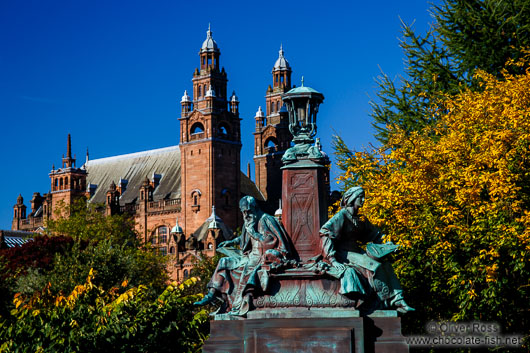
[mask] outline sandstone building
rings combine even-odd
[[[164,148],[92,160],[87,156],[84,164],[78,168],[72,154],[71,138],[68,134],[66,157],[62,157],[62,166],[56,169],[54,165],[50,173],[50,191],[44,194],[34,193],[31,202],[31,210],[27,210],[21,194],[14,206],[12,230],[36,231],[45,227],[47,219],[55,217],[59,204],[68,205],[80,197],[86,197],[89,202],[103,205],[102,209],[107,215],[127,213],[134,217],[137,230],[144,241],[150,243],[172,259],[171,271],[174,278],[178,280],[187,277],[192,266],[192,259],[202,252],[212,257],[218,243],[233,236],[233,231],[242,225],[238,205],[239,199],[245,195],[254,196],[268,212],[274,212],[281,197],[281,157],[290,145],[292,137],[288,129],[287,111],[282,106],[281,95],[291,89],[291,68],[281,48],[272,72],[273,81],[266,91],[265,112],[260,107],[256,113],[254,138],[255,184],[240,169],[241,134],[238,98],[235,93],[227,94],[227,73],[220,65],[220,50],[209,29],[199,52],[199,66],[193,74],[191,96],[185,90],[181,100],[180,140],[178,145]]]

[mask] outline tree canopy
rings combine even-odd
[[[166,257],[158,255],[149,245],[142,244],[134,229],[134,222],[125,216],[104,216],[96,206],[87,205],[85,200],[81,200],[66,210],[62,210],[59,214],[68,216],[49,221],[47,225],[48,235],[36,236],[34,240],[16,248],[0,251],[0,266],[2,278],[0,285],[0,352],[76,352],[80,351],[103,352],[115,351],[124,352],[168,352],[172,351],[191,352],[199,351],[208,334],[208,316],[206,311],[194,308],[192,304],[203,296],[196,291],[198,279],[193,278],[183,283],[168,283]]]
[[[387,238],[401,245],[402,250],[395,267],[411,305],[420,309],[404,318],[406,324],[415,331],[429,320],[478,320],[499,322],[505,332],[530,333],[529,309],[530,281],[530,72],[527,59],[510,62],[500,77],[479,70],[475,77],[481,90],[466,89],[455,95],[444,94],[429,114],[435,123],[412,132],[396,126],[389,130],[388,142],[381,147],[358,152],[348,151],[342,139],[337,141],[341,156],[340,163],[344,171],[340,178],[346,186],[362,185],[368,194],[362,213],[382,228]],[[512,74],[522,68],[526,68],[523,74]]]

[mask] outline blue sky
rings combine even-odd
[[[432,21],[428,1],[293,1],[271,2],[231,1],[174,1],[20,0],[0,2],[0,117],[2,124],[0,143],[1,155],[0,229],[10,229],[14,204],[20,192],[28,208],[33,192],[47,193],[50,187],[48,174],[53,164],[60,166],[62,154],[66,152],[67,133],[72,133],[73,152],[77,155],[79,167],[84,161],[87,146],[92,159],[169,146],[178,144],[180,99],[185,89],[190,91],[192,74],[199,63],[198,53],[209,23],[221,51],[221,64],[227,71],[229,92],[235,90],[239,98],[242,123],[243,148],[241,156],[242,170],[252,161],[254,117],[259,105],[264,106],[266,87],[272,83],[271,71],[281,43],[293,70],[293,83],[299,85],[302,75],[306,84],[326,95],[318,117],[318,134],[327,153],[332,155],[331,136],[336,130],[354,150],[374,142],[369,103],[376,93],[375,78],[383,71],[392,77],[400,75],[403,69],[403,57],[399,44],[401,20],[409,24],[415,21],[415,29],[423,34]]]

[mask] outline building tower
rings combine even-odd
[[[76,168],[76,162],[75,155],[72,159],[71,146],[71,137],[68,133],[67,148],[67,153],[65,158],[63,154],[62,163],[62,168],[56,169],[53,167],[49,175],[51,180],[51,188],[52,204],[50,208],[52,210],[57,210],[62,203],[66,207],[70,206],[77,198],[85,195],[87,173],[85,169],[80,168]],[[52,213],[50,217],[55,218],[57,215]]]
[[[220,51],[209,28],[199,53],[201,67],[196,69],[193,76],[193,101],[185,90],[181,103],[180,131],[181,171],[181,196],[183,229],[187,230],[186,238],[194,231],[209,217],[212,206],[216,207],[217,212],[229,227],[235,230],[238,225],[238,203],[240,195],[240,158],[241,142],[240,133],[239,102],[235,93],[228,100],[227,95],[227,76],[224,68],[220,69]]]
[[[255,116],[256,124],[254,135],[255,139],[254,147],[255,147],[254,157],[255,167],[255,183],[267,201],[268,212],[272,212],[279,207],[279,200],[281,199],[282,181],[282,174],[280,169],[282,165],[281,159],[284,153],[290,146],[292,136],[288,127],[288,116],[287,111],[283,106],[282,99],[282,95],[291,89],[291,68],[284,56],[283,46],[280,46],[279,55],[272,70],[273,86],[269,85],[266,94],[266,115],[260,106]]]
[[[26,207],[24,204],[23,198],[21,194],[18,195],[16,204],[13,207],[14,211],[12,224],[12,228],[13,230],[17,230],[22,229],[21,224],[26,218]]]

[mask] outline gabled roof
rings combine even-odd
[[[169,198],[173,199],[181,196],[181,158],[179,145],[169,147],[116,156],[91,160],[87,162],[84,166],[88,173],[87,178],[87,184],[98,185],[89,202],[100,203],[105,203],[106,194],[113,181],[118,186],[120,179],[127,180],[127,186],[120,198],[120,205],[134,203],[139,196],[140,188],[146,177],[153,181],[153,173],[161,175],[160,181],[153,193],[153,201]],[[252,196],[258,200],[263,201],[264,197],[253,182],[241,171],[241,185],[240,190],[242,195]]]
[[[139,195],[140,187],[147,176],[153,182],[153,173],[161,175],[158,186],[154,189],[153,196],[154,201],[167,198],[180,198],[181,171],[180,154],[179,145],[169,147],[92,160],[88,161],[84,166],[88,173],[87,180],[87,184],[96,184],[97,187],[93,196],[91,197],[90,202],[101,203],[105,202],[106,193],[112,182],[118,184],[120,179],[128,180],[127,186],[120,199],[120,204],[127,204],[135,201]]]

